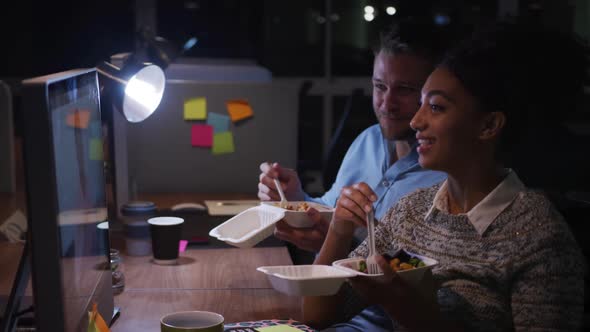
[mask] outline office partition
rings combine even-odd
[[[176,80],[168,78],[168,82],[162,103],[153,116],[139,124],[130,124],[127,129],[128,135],[129,180],[132,191],[145,192],[194,192],[211,193],[222,192],[245,193],[256,193],[259,173],[259,163],[266,161],[276,161],[287,167],[296,167],[297,151],[298,104],[297,95],[298,85],[291,82],[271,81],[255,82]],[[253,111],[253,116],[236,122],[230,121],[227,131],[231,134],[234,146],[233,152],[217,154],[209,147],[196,147],[191,144],[191,131],[193,125],[207,125],[207,119],[213,114],[229,117],[227,103],[233,100],[246,101]],[[185,101],[203,98],[206,102],[206,117],[201,119],[184,119]]]

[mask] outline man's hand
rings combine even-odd
[[[274,181],[275,178],[279,180],[282,186],[283,191],[288,201],[304,201],[304,192],[303,192],[300,180],[295,170],[281,167],[278,163],[263,162],[260,166],[261,173],[259,177],[258,194],[259,199],[265,201],[279,201],[280,197],[276,188]]]
[[[352,234],[352,233],[356,227],[361,226],[366,227],[366,213],[372,210],[373,208],[372,204],[377,200],[377,196],[369,186],[366,183],[362,182],[350,186],[344,187],[337,202],[333,217],[331,226],[336,233],[341,235]]]
[[[313,227],[305,228],[295,228],[290,226],[283,220],[281,220],[275,224],[276,227],[274,233],[275,236],[280,239],[291,243],[301,249],[313,252],[319,252],[323,244],[329,227],[330,221],[322,217],[320,213],[315,208],[309,208],[306,212],[308,216],[314,223]]]

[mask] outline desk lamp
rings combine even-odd
[[[173,43],[159,36],[155,35],[149,27],[144,27],[139,30],[137,37],[138,45],[134,53],[118,54],[111,58],[123,58],[121,67],[109,62],[104,62],[98,65],[97,69],[101,83],[104,87],[101,93],[102,99],[103,117],[107,126],[107,141],[109,160],[107,164],[107,183],[112,183],[110,192],[113,204],[110,208],[109,215],[120,218],[120,207],[129,201],[128,156],[127,151],[126,122],[136,123],[143,121],[155,111],[162,99],[165,83],[164,70],[177,58],[181,56],[198,42],[196,38],[190,38],[182,47],[178,47]]]
[[[100,63],[96,68],[99,75],[99,80],[101,87],[101,103],[103,123],[106,127],[107,131],[105,139],[107,148],[105,159],[107,182],[110,186],[107,191],[107,200],[109,204],[109,220],[114,221],[118,218],[120,213],[119,208],[128,201],[129,194],[127,162],[126,129],[126,122],[137,123],[146,119],[156,110],[162,98],[165,86],[165,76],[162,68],[154,64],[141,62],[136,55],[130,54],[120,68],[108,62]]]

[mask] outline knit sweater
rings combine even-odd
[[[441,184],[425,189],[421,189],[403,198],[387,214],[376,229],[376,246],[378,252],[387,252],[402,248],[437,260],[438,264],[432,270],[438,290],[437,295],[440,309],[446,319],[457,322],[468,331],[575,331],[579,329],[583,312],[585,260],[565,221],[543,194],[527,189],[522,190],[507,208],[502,211],[481,236],[464,215],[452,215],[436,209],[429,213],[434,198]],[[350,255],[367,257],[368,249],[365,241]]]

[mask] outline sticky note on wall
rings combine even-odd
[[[211,147],[213,144],[213,127],[208,125],[202,125],[193,125],[191,129],[191,145],[199,147]]]
[[[207,107],[206,98],[202,97],[196,97],[198,98],[193,98],[185,100],[184,105],[184,120],[204,120],[207,116],[207,111],[206,113]]]
[[[228,132],[217,133],[213,135],[213,142],[212,153],[217,155],[218,154],[223,154],[230,153],[234,152],[234,144],[233,137],[232,133],[228,131]]]
[[[207,124],[211,125],[214,129],[214,133],[218,133],[225,132],[229,130],[230,119],[229,116],[221,114],[210,112],[207,119]]]
[[[90,111],[81,109],[77,109],[67,115],[66,118],[66,124],[71,127],[76,128],[82,129],[86,129],[88,126],[90,118]]]
[[[229,114],[232,121],[235,122],[246,119],[253,116],[253,111],[248,101],[244,100],[231,100],[226,102],[227,109]]]
[[[100,120],[96,120],[98,121],[90,121],[89,125],[90,131],[90,136],[94,138],[102,138],[102,124]]]
[[[97,160],[95,161],[103,160],[103,142],[101,138],[91,138],[89,144],[89,159],[92,160]]]

